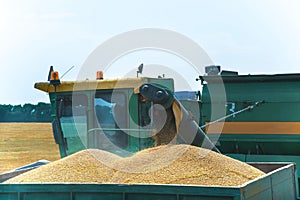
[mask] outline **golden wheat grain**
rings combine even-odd
[[[263,175],[263,172],[247,164],[209,150],[189,145],[167,145],[147,149],[127,158],[121,158],[113,154],[101,150],[91,149],[82,151],[60,160],[54,162],[47,165],[23,174],[9,180],[5,183],[40,182],[70,182],[109,183],[132,184],[140,183],[145,184],[187,184],[200,185],[237,186]]]

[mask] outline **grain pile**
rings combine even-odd
[[[3,183],[26,183],[30,182],[35,183],[67,182],[72,183],[84,182],[95,183],[108,182],[110,177],[113,172],[112,168],[106,166],[102,162],[108,163],[113,162],[121,158],[117,156],[108,152],[95,149],[88,149],[76,153],[62,159],[58,160],[25,173],[8,180]]]
[[[172,145],[168,146],[161,146],[141,151],[129,158],[123,159],[116,163],[118,170],[114,175],[111,182],[132,184],[137,183],[144,183],[179,184],[208,185],[231,186],[237,186],[263,175],[264,173],[257,169],[247,164],[209,150],[189,145]]]
[[[27,182],[73,182],[112,183],[133,184],[137,183],[150,184],[182,184],[205,185],[232,186],[237,186],[263,175],[264,173],[257,169],[247,164],[209,150],[189,145],[168,145],[166,146],[159,146],[141,151],[130,157],[126,158],[121,158],[107,152],[99,150],[85,150],[68,157],[31,171],[7,181],[6,183]],[[104,164],[102,163],[109,163],[109,167]],[[94,155],[89,155],[92,151]]]

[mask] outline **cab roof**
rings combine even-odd
[[[141,77],[137,78],[128,78],[116,79],[94,80],[71,81],[63,81],[57,86],[56,87],[56,92],[65,92],[78,91],[95,90],[110,89],[133,88],[136,90],[143,84],[146,83],[158,83],[171,82],[171,83],[170,87],[174,87],[173,80],[174,79],[168,78],[156,78]],[[55,91],[55,87],[49,82],[38,82],[33,86],[37,89],[48,93],[51,93]],[[168,88],[173,91],[174,89],[173,88]]]

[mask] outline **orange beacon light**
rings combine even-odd
[[[50,80],[50,84],[54,85],[55,86],[59,85],[60,84],[59,73],[56,71],[52,71],[51,74]]]

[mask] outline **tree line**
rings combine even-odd
[[[39,103],[35,105],[33,104],[29,104],[29,103],[22,105],[0,105],[0,122],[50,122],[52,121],[51,112],[51,105],[47,103],[39,102]]]

